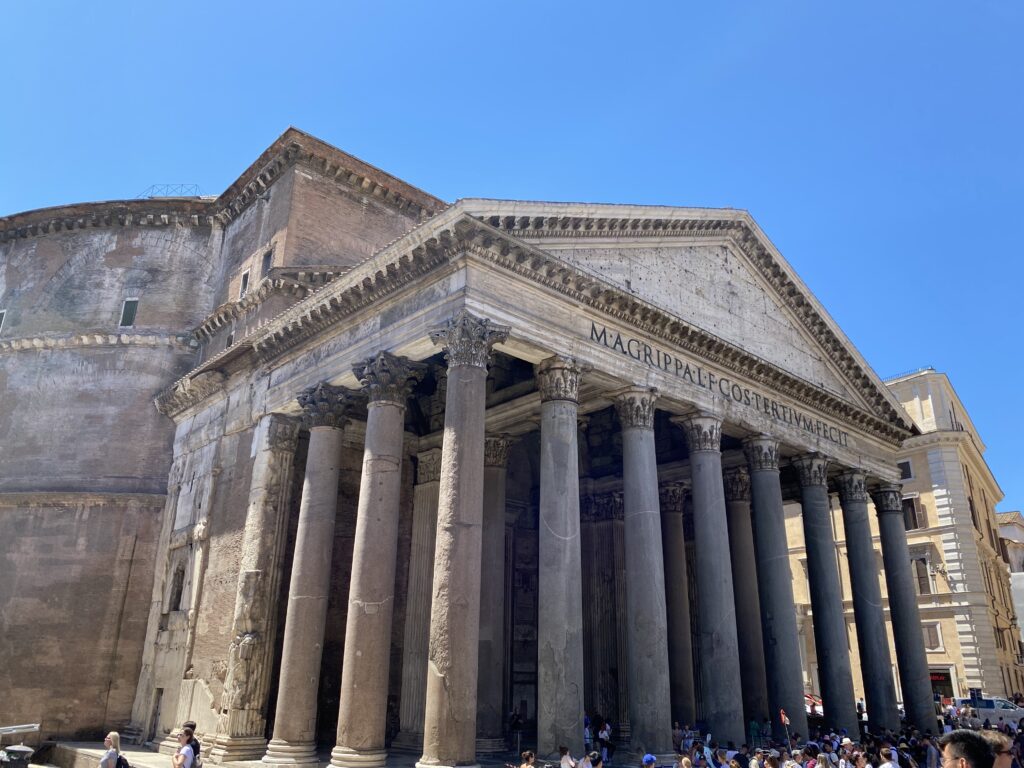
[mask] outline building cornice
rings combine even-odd
[[[51,333],[25,337],[0,339],[0,353],[26,351],[95,347],[130,346],[151,348],[170,347],[191,352],[195,348],[188,335],[156,333],[77,333]]]
[[[0,217],[0,242],[55,233],[94,228],[144,227],[212,227],[216,208],[214,200],[197,198],[156,198],[152,199],[83,203],[40,209]]]
[[[548,253],[470,216],[456,205],[390,245],[337,280],[282,313],[250,337],[251,353],[258,362],[268,363],[349,316],[384,299],[428,273],[437,270],[465,254],[471,254],[564,295],[755,381],[763,384],[797,401],[876,435],[891,445],[899,446],[909,431],[898,421],[894,423],[850,403],[664,311],[607,282],[583,272]],[[165,401],[188,407],[195,402],[190,398]],[[203,372],[211,370],[209,361],[201,367]],[[178,388],[197,371],[174,386]]]
[[[667,238],[675,235],[692,239],[730,239],[754,266],[794,317],[812,337],[837,369],[875,414],[885,421],[898,423],[910,433],[917,429],[878,377],[858,355],[851,353],[848,342],[805,287],[770,245],[766,245],[760,231],[745,212],[731,209],[681,209],[635,206],[597,206],[493,201],[493,208],[518,209],[516,213],[487,213],[488,201],[473,200],[465,203],[480,220],[519,239]],[[565,215],[558,210],[577,208],[577,215]]]

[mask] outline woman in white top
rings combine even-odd
[[[119,734],[116,732],[111,732],[104,738],[104,745],[106,751],[100,761],[100,768],[116,768],[118,755],[120,751]]]
[[[576,768],[577,763],[569,753],[569,747],[561,746],[559,747],[560,757],[560,768]]]
[[[191,728],[185,727],[179,732],[177,737],[179,748],[172,759],[172,768],[192,768],[194,760],[194,754],[190,742],[194,734]]]

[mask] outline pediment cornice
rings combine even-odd
[[[481,221],[514,237],[527,241],[541,239],[641,238],[666,239],[676,236],[691,239],[729,239],[756,269],[791,314],[828,358],[834,367],[876,415],[887,421],[900,423],[910,432],[913,427],[882,382],[857,353],[851,352],[851,345],[810,292],[795,275],[746,212],[733,209],[678,209],[654,206],[581,205],[471,200],[463,202]]]
[[[268,363],[345,319],[469,253],[626,323],[651,336],[659,338],[809,406],[876,435],[896,446],[910,433],[900,421],[873,414],[783,370],[595,276],[583,272],[554,255],[522,241],[454,207],[422,225],[322,289],[282,313],[248,339],[255,362]]]

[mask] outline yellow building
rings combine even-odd
[[[944,696],[968,696],[968,688],[979,688],[987,695],[1010,695],[1024,690],[1024,666],[1017,618],[1011,594],[1009,566],[1000,544],[995,505],[1004,497],[984,458],[985,446],[947,376],[929,368],[887,380],[887,385],[921,432],[904,442],[899,464],[902,475],[904,512],[933,689]],[[815,652],[800,505],[787,506],[787,526],[806,692],[820,694]],[[860,665],[842,515],[837,495],[832,495],[832,520],[843,591],[851,660],[856,670]],[[878,575],[883,601],[887,601],[880,549]],[[862,681],[855,675],[854,682],[858,700],[864,697]],[[890,657],[898,664],[889,625]],[[894,666],[893,675],[898,698],[902,699],[899,680]],[[877,548],[877,519],[871,518]]]

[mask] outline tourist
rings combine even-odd
[[[980,731],[981,734],[988,744],[993,754],[993,768],[1011,768],[1013,760],[1013,756],[1011,750],[1011,741],[1005,734],[998,731]]]
[[[602,761],[606,766],[610,765],[610,760],[614,751],[611,742],[611,726],[609,722],[605,720],[599,725],[598,740]]]
[[[741,745],[739,750],[734,754],[732,759],[739,764],[740,768],[749,768],[750,761],[749,748],[748,744],[745,743]]]
[[[560,762],[560,768],[576,768],[576,762],[570,754],[568,747],[563,746],[559,746]]]
[[[603,759],[598,751],[591,751],[587,756],[591,768],[602,768],[603,763]]]
[[[120,753],[120,746],[119,733],[112,731],[104,738],[104,746],[106,750],[99,764],[100,768],[117,768],[117,764]]]
[[[681,754],[683,750],[682,745],[684,733],[683,732],[678,721],[673,723],[672,734],[671,732],[673,748],[677,754]]]
[[[642,764],[643,768],[653,768],[656,764],[657,759],[653,754],[647,753],[642,758]]]
[[[192,748],[193,754],[193,768],[200,768],[201,764],[201,742],[193,735],[189,742],[189,746]],[[190,728],[194,735],[197,728],[195,721],[188,720],[182,724],[182,728]]]
[[[925,752],[924,762],[926,768],[941,768],[941,755],[936,745],[934,739],[930,733],[927,733],[922,742]]]
[[[172,760],[173,768],[192,768],[195,758],[195,754],[190,744],[194,735],[193,729],[185,727],[177,734],[177,739],[179,746],[177,752],[173,755]]]
[[[526,750],[521,753],[521,763],[520,768],[531,768],[534,764],[536,758],[534,752],[530,750]]]
[[[582,762],[586,761],[593,747],[593,743],[591,727],[591,722],[589,716],[584,715],[584,725],[583,734],[585,755]]]
[[[943,759],[942,764],[944,768],[993,768],[994,758],[993,751],[983,736],[975,731],[963,729],[959,729],[944,735],[939,741]]]

